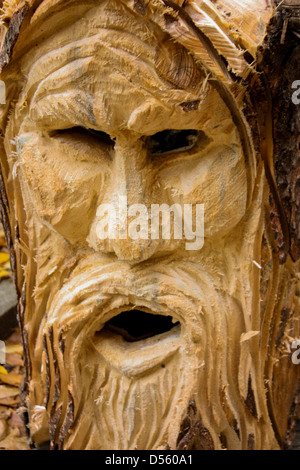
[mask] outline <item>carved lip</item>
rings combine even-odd
[[[143,375],[145,372],[149,373],[154,369],[160,366],[165,367],[167,363],[178,351],[181,345],[180,340],[180,326],[175,326],[171,332],[167,333],[134,343],[128,343],[120,336],[108,331],[104,331],[98,335],[96,347],[98,351],[106,360],[111,366],[118,370],[124,375],[131,377],[135,377],[139,375]]]
[[[111,320],[106,323],[103,329],[95,334],[94,339],[94,343],[98,351],[107,362],[121,373],[129,377],[134,377],[148,373],[159,367],[165,368],[170,360],[179,350],[181,346],[181,326],[179,322],[175,324],[171,317],[165,315],[151,314],[145,311],[131,310],[114,316]]]

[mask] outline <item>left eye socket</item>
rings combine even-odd
[[[98,142],[107,146],[114,147],[115,145],[115,140],[113,139],[107,134],[105,132],[81,127],[74,127],[64,130],[58,130],[53,132],[53,135],[57,137],[68,137],[77,139],[82,141],[87,140],[93,140]]]
[[[147,138],[147,146],[150,154],[154,156],[157,155],[163,155],[171,153],[186,151],[193,149],[196,145],[198,141],[201,131],[195,130],[165,130]]]

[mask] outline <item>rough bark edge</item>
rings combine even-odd
[[[179,451],[194,450],[211,451],[215,450],[214,442],[211,435],[209,431],[204,427],[201,419],[197,419],[197,410],[196,405],[194,400],[192,399],[189,404],[185,417],[182,422],[179,434],[177,439],[177,443],[176,450]],[[169,447],[167,445],[166,451]]]
[[[285,439],[284,446],[284,450],[290,450],[292,447],[296,436],[296,432],[297,422],[299,417],[300,411],[300,381],[299,381],[294,400],[290,414],[288,422],[288,428]]]
[[[284,251],[288,252],[294,262],[300,259],[300,162],[300,105],[296,106],[292,102],[292,83],[300,78],[297,68],[292,66],[286,67],[287,62],[291,60],[297,64],[300,60],[300,41],[295,34],[300,32],[300,0],[291,0],[283,2],[276,0],[277,9],[268,29],[265,42],[258,55],[259,62],[269,82],[272,99],[273,128],[274,142],[274,165],[276,182],[289,230],[289,246],[285,248],[283,235],[280,222],[280,218],[271,198],[271,217],[272,225],[279,251],[283,254],[280,260],[284,262]]]
[[[16,255],[13,243],[12,234],[9,218],[9,205],[5,187],[1,164],[0,165],[0,220],[2,223],[5,235],[7,245],[9,252],[12,271],[14,275],[15,284],[18,298],[20,298],[20,294],[15,277],[16,273]]]
[[[10,21],[5,37],[1,52],[0,53],[0,71],[2,71],[9,62],[12,56],[14,46],[18,38],[22,24],[29,10],[29,7],[26,3],[19,11],[15,13]]]

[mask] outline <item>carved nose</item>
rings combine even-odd
[[[131,145],[127,142],[118,143],[118,140],[115,147],[115,153],[111,177],[111,182],[106,199],[114,208],[115,223],[110,223],[109,228],[109,251],[115,253],[118,259],[126,261],[139,262],[145,261],[153,255],[157,248],[158,244],[158,240],[151,240],[150,219],[149,208],[151,205],[151,186],[147,172],[146,152],[141,141],[135,142]]]
[[[140,262],[145,261],[151,257],[156,251],[157,242],[150,240],[140,240],[136,241],[128,240],[116,240],[112,242],[113,250],[120,261],[121,260],[131,262]]]

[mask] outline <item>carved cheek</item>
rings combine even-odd
[[[65,238],[72,243],[85,240],[96,211],[98,199],[101,198],[108,172],[108,167],[100,164],[88,155],[79,155],[77,150],[69,147],[67,151],[49,140],[34,136],[28,137],[20,155],[20,160],[21,184],[28,185],[35,210],[38,216],[48,223]]]
[[[204,204],[205,212],[205,237],[222,236],[231,231],[245,215],[247,202],[247,171],[242,149],[238,146],[219,146],[208,149],[201,155],[188,161],[183,161],[167,168],[160,172],[160,178],[164,185],[165,189],[176,195],[175,199],[179,199],[185,204]]]

